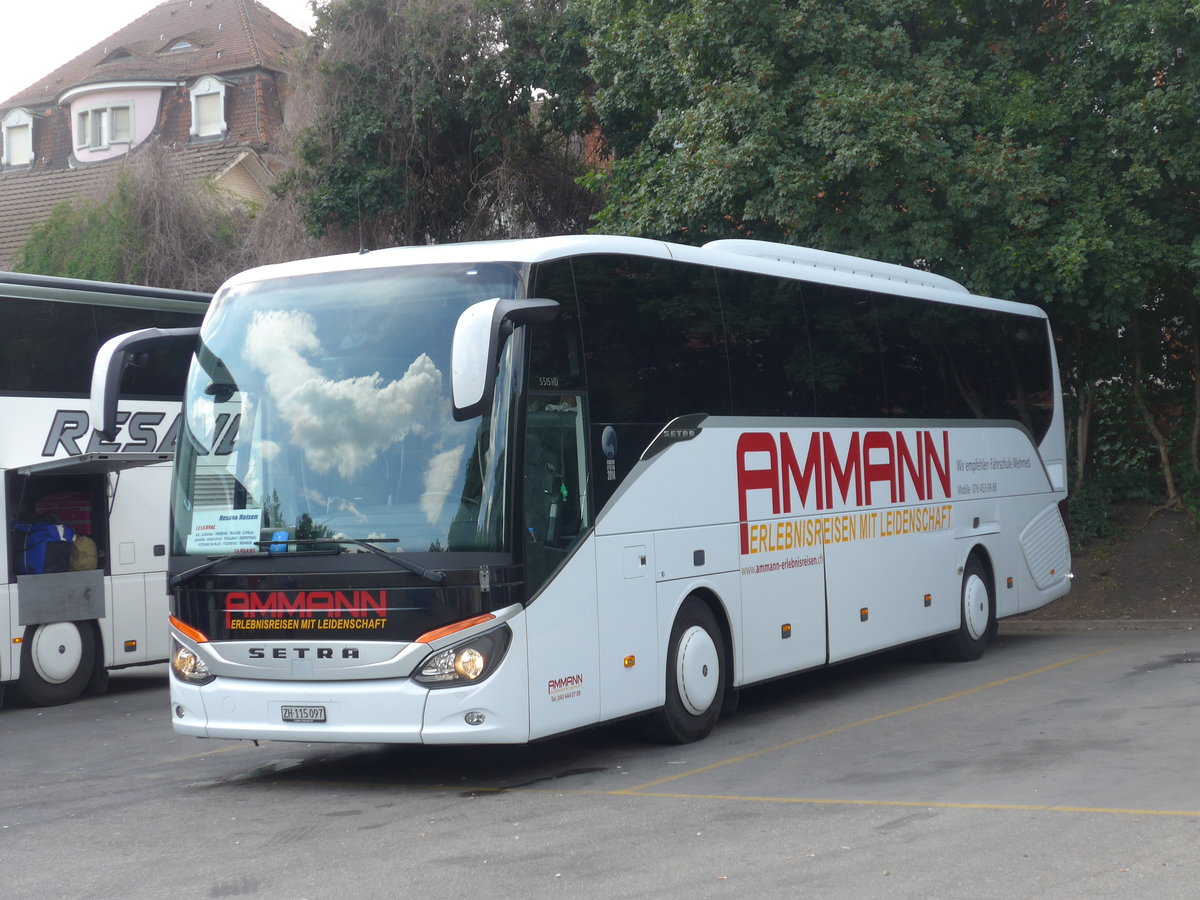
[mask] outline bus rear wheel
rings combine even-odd
[[[698,740],[710,734],[721,712],[726,680],[726,653],[722,633],[710,608],[696,597],[689,597],[681,607],[673,626],[668,647],[666,670],[666,704],[647,718],[646,731],[649,737],[660,742],[681,744]]]
[[[979,659],[996,631],[994,588],[985,566],[976,555],[972,555],[964,566],[961,592],[960,625],[957,631],[942,637],[935,644],[935,649],[941,658],[952,661],[971,661]]]
[[[21,669],[17,687],[24,700],[32,705],[45,706],[67,703],[80,695],[94,674],[97,650],[95,631],[90,622],[59,622],[26,627],[21,649]]]

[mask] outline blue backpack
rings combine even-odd
[[[13,527],[15,531],[24,533],[23,549],[16,555],[16,570],[19,575],[40,574],[51,572],[66,572],[68,568],[74,532],[66,526],[45,522],[35,523],[16,523]]]

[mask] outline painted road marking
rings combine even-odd
[[[649,782],[626,790],[620,793],[636,793],[668,783],[769,754],[899,716],[925,709],[1042,674],[1063,667],[1112,652],[1115,648],[1108,648],[1041,667],[1037,669],[950,694],[945,696],[795,739],[776,745]]]

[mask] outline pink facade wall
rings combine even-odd
[[[121,156],[146,139],[153,130],[157,121],[162,93],[162,87],[150,87],[99,91],[74,98],[70,105],[70,117],[75,158],[83,163],[97,162]],[[104,107],[127,105],[132,106],[132,143],[111,145],[107,149],[97,150],[77,146],[78,138],[76,131],[78,125],[77,116],[80,111]]]

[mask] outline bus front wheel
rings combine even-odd
[[[93,676],[97,650],[95,631],[90,622],[58,622],[26,627],[21,649],[21,669],[18,681],[19,692],[29,704],[43,706],[67,703],[79,696]]]
[[[722,633],[710,608],[698,598],[689,597],[680,609],[673,626],[668,647],[666,670],[666,701],[663,707],[647,718],[647,735],[653,739],[665,743],[686,743],[698,740],[709,734],[721,712],[724,694],[726,657]]]
[[[979,658],[995,633],[997,626],[995,611],[994,589],[986,568],[976,555],[972,555],[964,567],[961,591],[960,624],[958,630],[939,639],[935,645],[938,655],[945,659],[953,661],[971,661]]]

